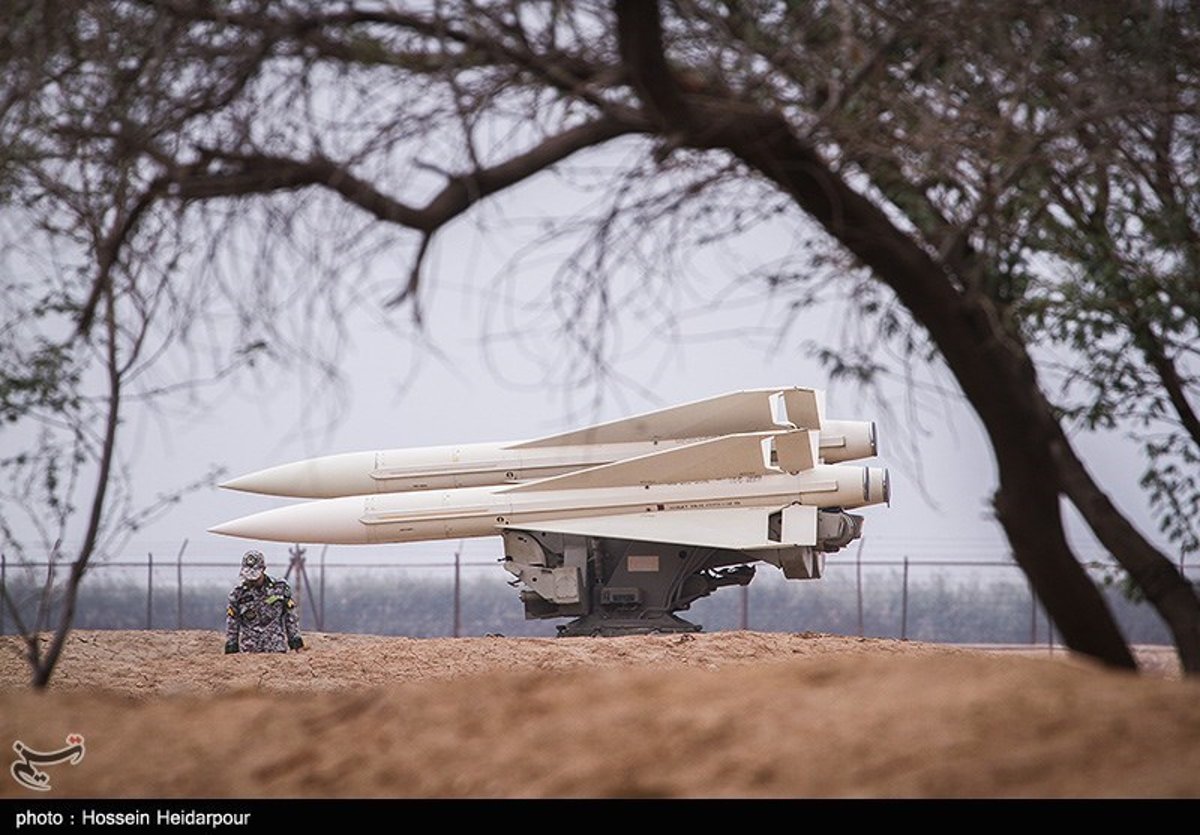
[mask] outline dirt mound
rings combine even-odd
[[[1106,670],[1058,652],[1049,658],[914,643],[829,636],[735,632],[603,639],[415,639],[311,634],[307,651],[285,655],[221,655],[221,636],[207,632],[82,632],[73,637],[50,693],[29,693],[16,639],[0,639],[0,749],[18,739],[33,748],[54,749],[72,732],[86,736],[86,758],[76,766],[51,766],[55,796],[126,797],[1059,797],[1200,797],[1200,685],[1172,677],[1165,652],[1144,654],[1168,674],[1136,676]],[[13,780],[0,778],[0,797],[29,796]]]

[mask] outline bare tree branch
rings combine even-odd
[[[128,210],[119,212],[111,229],[98,248],[96,276],[92,283],[92,288],[77,318],[76,334],[86,339],[89,334],[95,314],[95,310],[101,299],[111,288],[112,272],[126,243],[134,233],[140,220],[164,191],[165,183],[156,180],[133,204]]]
[[[106,512],[106,500],[116,451],[117,431],[120,420],[121,391],[122,385],[118,347],[115,292],[110,282],[104,291],[106,338],[106,361],[108,396],[103,445],[100,456],[86,532],[75,559],[72,563],[64,593],[58,623],[50,643],[34,670],[33,685],[39,689],[47,686],[71,629],[80,585],[96,547]]]
[[[315,186],[325,187],[382,221],[423,232],[422,242],[405,287],[388,303],[395,304],[415,297],[420,280],[419,269],[433,234],[481,200],[536,175],[577,152],[604,143],[616,137],[646,131],[647,124],[604,116],[547,138],[534,147],[503,162],[465,174],[450,176],[445,186],[422,207],[414,207],[389,196],[334,161],[320,157],[302,161],[265,155],[239,155],[208,149],[209,158],[221,161],[218,170],[197,171],[192,167],[180,167],[157,181],[156,190],[165,189],[170,196],[186,201],[245,196]]]

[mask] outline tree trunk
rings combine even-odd
[[[728,151],[773,183],[889,286],[918,322],[926,328],[988,432],[1001,476],[995,505],[1015,556],[1070,648],[1114,666],[1133,669],[1137,666],[1101,595],[1073,555],[1065,540],[1047,428],[1040,418],[1041,394],[1032,362],[1018,338],[1006,331],[993,304],[984,296],[956,287],[949,268],[896,227],[880,208],[853,189],[810,145],[795,136],[785,118],[719,90],[706,97],[685,97],[675,81],[664,51],[658,4],[635,0],[614,0],[621,58],[650,118],[667,135],[690,147]]]
[[[1095,483],[1062,433],[1052,441],[1051,449],[1063,489],[1102,544],[1114,556],[1165,621],[1173,637],[1182,669],[1189,674],[1200,674],[1200,600],[1192,586],[1163,553],[1150,544],[1113,505],[1110,499]]]
[[[1004,447],[993,441],[998,463],[1000,486],[994,498],[994,507],[1012,548],[1014,558],[1029,579],[1033,588],[1070,649],[1098,658],[1113,666],[1135,670],[1136,663],[1117,627],[1097,586],[1078,563],[1065,538],[1059,503],[1059,493],[1054,478],[1046,476],[1054,469],[1043,448],[1033,446]],[[991,437],[993,428],[985,423]]]
[[[985,296],[957,290],[947,270],[893,225],[883,212],[856,192],[812,152],[790,136],[776,131],[774,142],[744,143],[734,151],[789,192],[801,207],[887,284],[920,324],[924,326],[986,429],[998,464],[1000,487],[995,498],[996,511],[1012,546],[1014,556],[1070,648],[1120,668],[1135,669],[1136,664],[1102,596],[1067,544],[1062,526],[1056,470],[1049,446],[1051,438],[1034,367],[1020,339],[1006,332],[995,308]],[[791,162],[780,162],[791,152]]]

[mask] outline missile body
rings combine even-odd
[[[221,484],[223,488],[292,498],[322,498],[511,484],[540,479],[688,445],[699,439],[694,437],[608,443],[551,445],[542,441],[506,442],[348,453],[315,458],[258,471]],[[823,462],[834,463],[872,457],[877,453],[874,422],[867,421],[825,421],[820,432],[819,448]]]
[[[795,474],[785,473],[703,481],[573,489],[524,489],[505,486],[475,487],[352,496],[320,500],[269,510],[211,528],[214,533],[259,540],[305,543],[354,544],[398,543],[440,539],[494,536],[509,528],[537,528],[539,523],[588,518],[651,515],[668,521],[674,512],[747,508],[775,508],[796,504],[827,508],[852,508],[889,501],[886,469],[848,466],[819,465]]]
[[[527,618],[573,617],[560,634],[625,634],[698,630],[674,614],[720,587],[749,583],[756,561],[775,565],[790,579],[820,578],[825,558],[861,535],[862,518],[846,510],[890,501],[887,470],[846,463],[878,454],[874,422],[826,420],[823,393],[811,388],[781,387],[739,391],[534,440],[350,453],[310,459],[241,476],[221,486],[225,488],[311,500],[255,514],[210,528],[211,532],[250,539],[292,543],[360,545],[503,536],[505,569],[516,577]]]
[[[225,488],[269,495],[299,498],[326,498],[383,493],[449,489],[510,484],[553,476],[681,445],[686,441],[669,440],[660,443],[644,442],[525,449],[510,443],[487,443],[351,453],[321,457],[279,466],[242,476],[220,485]]]

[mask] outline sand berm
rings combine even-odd
[[[1181,679],[1168,648],[1141,648],[1142,675],[1112,671],[1060,651],[1000,651],[831,635],[740,632],[563,639],[485,637],[432,639],[308,633],[306,650],[285,655],[223,655],[221,635],[203,631],[80,631],[73,634],[49,692],[31,692],[18,638],[0,637],[0,749],[9,751],[15,739],[41,750],[61,747],[70,732],[86,737],[86,757],[77,765],[48,766],[55,797],[148,797],[711,798],[1200,797],[1200,683]],[[29,797],[9,775],[6,762],[0,797]]]

